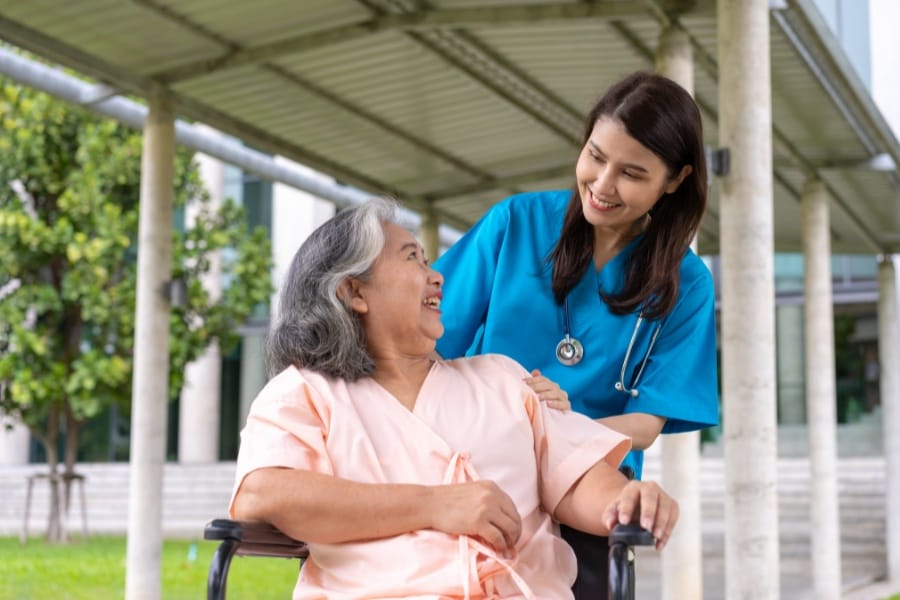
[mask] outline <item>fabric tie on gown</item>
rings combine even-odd
[[[529,600],[535,600],[535,595],[522,577],[516,571],[513,566],[517,559],[517,551],[513,548],[511,557],[506,559],[498,555],[495,550],[483,543],[467,535],[459,535],[460,575],[463,581],[464,597],[467,600],[471,598],[471,582],[474,577],[483,591],[490,597],[495,594],[493,579],[494,575],[506,571],[521,593]],[[454,452],[445,473],[443,483],[447,485],[481,480],[471,463],[468,453]]]

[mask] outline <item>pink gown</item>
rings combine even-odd
[[[483,479],[492,480],[512,498],[522,519],[522,533],[511,556],[500,555],[474,538],[426,530],[375,540],[336,544],[310,544],[310,557],[302,568],[294,593],[294,600],[385,598],[537,598],[557,600],[572,597],[570,589],[576,574],[575,558],[550,516],[566,492],[592,465],[603,459],[615,468],[630,448],[630,439],[579,414],[546,408],[522,380],[529,374],[517,363],[498,354],[434,363],[411,412],[370,377],[351,383],[290,367],[271,380],[254,401],[241,438],[234,494],[248,473],[267,466],[303,469],[360,482],[438,485]]]

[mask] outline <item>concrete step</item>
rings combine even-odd
[[[837,472],[842,544],[842,556],[847,560],[862,563],[882,564],[884,560],[884,475],[884,460],[876,457],[838,460]],[[235,463],[227,462],[205,465],[182,465],[171,463],[165,465],[162,505],[164,534],[169,537],[199,538],[206,522],[213,518],[225,515],[233,484]],[[780,554],[784,560],[808,560],[811,540],[810,509],[810,465],[807,459],[779,459],[777,477]],[[129,466],[123,463],[79,465],[77,470],[85,475],[85,495],[89,533],[124,533],[127,527]],[[726,488],[724,459],[717,457],[702,457],[700,479],[704,555],[712,559],[723,557],[725,546],[725,508]],[[0,504],[0,535],[18,535],[22,525],[27,475],[47,470],[41,464],[22,467],[0,467],[0,488],[3,500]],[[40,535],[45,527],[50,488],[45,480],[35,483],[29,524],[31,535]],[[81,529],[81,510],[79,489],[75,486],[68,526],[74,533]],[[659,459],[650,455],[645,463],[645,478],[659,480]]]
[[[201,537],[203,527],[210,519],[225,515],[233,484],[235,464],[231,461],[204,465],[182,465],[168,462],[164,467],[162,503],[163,532],[166,536],[192,538]],[[84,494],[88,533],[120,534],[126,532],[128,519],[129,465],[124,463],[89,463],[77,465],[76,472],[85,475]],[[45,465],[30,465],[19,467],[0,467],[0,488],[4,500],[0,505],[0,535],[18,535],[23,525],[28,475],[47,472]],[[38,479],[33,485],[30,511],[28,523],[30,535],[43,535],[49,508],[50,487],[45,479]],[[82,527],[81,491],[78,483],[73,483],[70,503],[69,530],[74,533],[80,532]]]

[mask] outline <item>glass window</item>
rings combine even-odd
[[[847,257],[848,276],[853,281],[876,281],[878,268],[877,260],[874,255],[852,255]]]
[[[804,285],[804,267],[802,254],[797,254],[777,253],[774,258],[774,266],[775,288],[777,292],[802,290]]]

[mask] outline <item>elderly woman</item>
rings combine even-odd
[[[524,381],[529,373],[511,359],[493,354],[449,361],[435,360],[435,342],[441,335],[441,274],[431,269],[416,238],[396,223],[396,205],[384,199],[343,211],[315,231],[296,254],[280,299],[280,316],[269,339],[270,369],[275,375],[254,402],[242,437],[230,514],[235,518],[270,522],[289,535],[309,542],[310,556],[302,570],[293,598],[571,598],[576,565],[572,549],[558,536],[558,523],[603,535],[614,525],[637,519],[658,538],[659,549],[666,543],[678,515],[677,504],[654,483],[629,481],[615,468],[631,446],[629,439],[581,415],[546,407]]]

